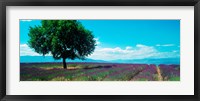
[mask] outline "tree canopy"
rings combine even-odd
[[[93,35],[91,31],[85,28],[84,27],[79,21],[75,20],[42,20],[41,23],[41,25],[39,26],[30,27],[30,29],[28,35],[30,38],[30,40],[28,42],[29,47],[33,48],[35,52],[36,52],[45,56],[47,54],[52,54],[54,59],[63,59],[63,63],[65,69],[66,67],[65,59],[70,59],[74,60],[76,58],[80,59],[84,59],[91,54],[92,54],[95,48],[96,44],[96,42]]]

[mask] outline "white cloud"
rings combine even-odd
[[[39,54],[35,52],[26,44],[20,44],[20,56],[41,56]]]
[[[149,47],[141,44],[137,44],[136,47]]]
[[[179,57],[179,54],[178,53],[173,51],[171,52],[160,52],[153,47],[152,46],[148,46],[140,44],[138,44],[134,47],[127,46],[125,49],[123,49],[119,47],[111,48],[107,48],[97,47],[92,55],[89,56],[89,58],[103,60],[108,60],[125,59],[135,59],[152,58],[166,58],[175,57]]]
[[[96,43],[97,45],[101,44],[99,40],[99,38],[94,38],[95,41],[96,39]]]
[[[131,46],[127,46],[126,49],[127,50],[129,50],[133,48]]]
[[[172,52],[177,53],[179,52],[180,54],[180,50],[172,50]]]
[[[42,56],[42,55],[35,52],[34,51],[34,50],[30,48],[27,44],[20,44],[20,56]],[[52,56],[49,54],[45,55],[48,56]]]
[[[161,47],[159,46],[165,47],[174,46],[174,44],[164,44],[162,45],[158,44],[155,46]]]
[[[156,48],[152,46],[148,46],[140,44],[138,44],[134,47],[128,46],[123,49],[119,47],[111,48],[105,48],[98,46],[100,47],[96,47],[95,51],[87,58],[102,60],[108,60],[125,59],[135,59],[152,58],[167,58],[180,57],[180,51],[178,50],[174,50],[170,52],[159,52]],[[20,56],[43,56],[37,53],[26,44],[21,44],[20,47]],[[47,56],[53,56],[49,54],[48,54]]]
[[[24,22],[29,22],[33,20],[20,20]]]

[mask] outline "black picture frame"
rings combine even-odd
[[[49,101],[53,101],[76,100],[105,100],[103,101],[112,100],[120,100],[120,101],[124,100],[147,101],[151,100],[154,101],[154,100],[161,101],[198,101],[200,93],[199,94],[200,88],[199,90],[200,81],[199,56],[200,58],[199,54],[200,36],[199,38],[200,30],[200,0],[47,0],[1,0],[0,3],[0,13],[1,11],[0,18],[0,99],[3,101],[40,101],[44,100]],[[194,6],[194,68],[194,89],[194,95],[86,95],[65,95],[67,96],[61,95],[7,95],[6,92],[6,38],[6,6]]]

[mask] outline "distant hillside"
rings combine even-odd
[[[20,63],[26,63],[41,62],[62,62],[62,59],[58,60],[56,60],[51,56],[20,56]],[[86,58],[85,60],[75,59],[76,60],[71,60],[67,59],[66,62],[103,62],[103,63],[107,61],[99,60],[88,59]]]
[[[140,59],[126,60],[114,60],[110,62],[126,63],[134,63],[149,64],[180,64],[180,58],[159,58],[157,59]]]
[[[99,60],[90,59],[86,58],[85,60],[76,59],[74,60],[70,60],[68,59],[65,61],[70,62],[88,62],[103,63],[129,63],[144,64],[180,64],[180,58],[168,58],[152,59],[141,59],[125,60],[121,60],[123,59],[109,61]],[[26,63],[41,62],[62,62],[62,59],[58,60],[54,60],[52,56],[20,56],[20,63]]]

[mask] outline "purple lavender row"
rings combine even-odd
[[[157,73],[156,68],[156,66],[154,65],[148,65],[150,66],[146,66],[146,68],[132,79],[135,80],[143,80],[141,79],[150,81],[154,81],[157,79],[155,77]]]
[[[114,72],[122,70],[122,69],[130,68],[130,66],[132,66],[132,65],[127,65],[128,67],[122,68],[122,67],[120,67],[121,65],[111,65],[110,67],[112,67],[112,68],[103,68],[103,69],[101,69],[101,71],[94,71],[95,72],[85,73],[85,74],[80,75],[78,77],[74,78],[76,80],[77,78],[80,78],[85,76],[85,77],[91,77],[100,74],[100,73],[105,73],[105,72],[113,73]],[[132,68],[132,67],[131,67]]]
[[[81,74],[81,75],[77,76],[74,78],[75,79],[79,78],[84,76],[93,76],[93,75],[96,75],[97,73],[102,73],[102,72],[105,72],[111,70],[112,68],[103,68],[97,71],[92,71],[92,72],[91,71],[88,70],[88,71],[85,72],[84,74]],[[88,72],[88,71],[90,71]]]
[[[143,70],[144,69],[146,65],[132,65],[132,67],[126,68],[120,71],[115,72],[109,75],[104,79],[107,80],[122,80],[124,78],[128,79],[134,77],[132,76],[139,72]]]
[[[172,77],[180,77],[180,67],[175,65],[159,65],[160,71],[161,69],[161,74],[164,80],[167,80],[171,78]]]

